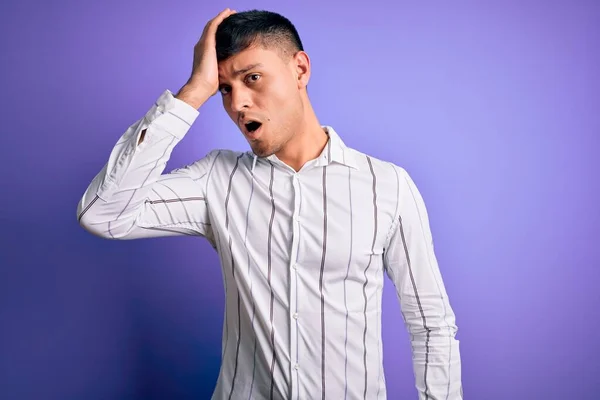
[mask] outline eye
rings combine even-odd
[[[258,74],[251,74],[246,77],[246,83],[252,83],[256,82],[260,79],[260,75]]]
[[[219,91],[222,95],[226,95],[227,94],[230,92],[230,87],[227,85],[222,85],[220,86],[219,87]]]

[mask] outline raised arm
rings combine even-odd
[[[415,184],[405,170],[397,167],[398,179],[399,211],[390,235],[388,245],[384,255],[384,263],[386,271],[396,288],[404,321],[410,336],[416,385],[420,400],[455,400],[462,399],[461,371],[461,359],[459,349],[459,342],[455,337],[457,330],[454,313],[450,305],[434,251],[432,238],[425,204]]]
[[[218,87],[218,71],[215,40],[216,29],[222,20],[234,12],[226,9],[206,24],[202,36],[194,48],[194,59],[192,72],[188,81],[175,96],[167,89],[144,116],[130,126],[117,142],[110,155],[108,162],[88,186],[77,207],[77,217],[80,224],[91,233],[107,239],[132,239],[145,237],[183,235],[203,235],[211,239],[210,225],[204,192],[216,154],[212,152],[202,159],[191,165],[163,175],[164,169],[173,149],[186,134],[198,115],[198,108],[216,92]]]
[[[214,159],[213,152],[191,165],[168,174],[162,173],[174,147],[182,139],[197,116],[198,111],[173,96],[169,91],[165,91],[143,118],[129,127],[112,150],[108,162],[92,181],[78,204],[77,215],[80,224],[88,231],[98,236],[109,239],[131,239],[147,237],[195,234],[210,236],[208,216],[204,195],[204,189],[208,171]],[[144,141],[138,145],[139,137],[146,132]]]

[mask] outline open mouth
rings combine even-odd
[[[244,124],[246,128],[249,133],[252,133],[258,130],[262,124],[260,122],[254,121],[250,121]]]

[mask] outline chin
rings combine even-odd
[[[258,156],[259,157],[267,157],[271,155],[272,153],[268,147],[259,142],[255,142],[249,141],[249,144],[254,154]]]
[[[269,149],[267,149],[260,147],[252,146],[253,153],[259,157],[263,158],[271,156],[271,155],[275,153]]]

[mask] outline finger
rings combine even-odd
[[[214,17],[212,19],[208,20],[203,29],[203,34],[205,33],[218,17],[225,13],[229,10],[227,7],[226,9],[222,11]]]
[[[207,33],[213,34],[216,33],[217,28],[220,23],[226,18],[231,15],[235,13],[237,11],[226,8],[208,23],[206,27],[207,29]]]
[[[216,29],[217,26],[226,18],[236,12],[235,10],[230,10],[232,9],[227,8],[219,14],[212,20],[210,25]]]
[[[226,8],[226,9],[222,11],[213,18],[207,23],[206,27],[209,28],[214,25],[220,23],[225,18],[233,11],[228,8]]]

